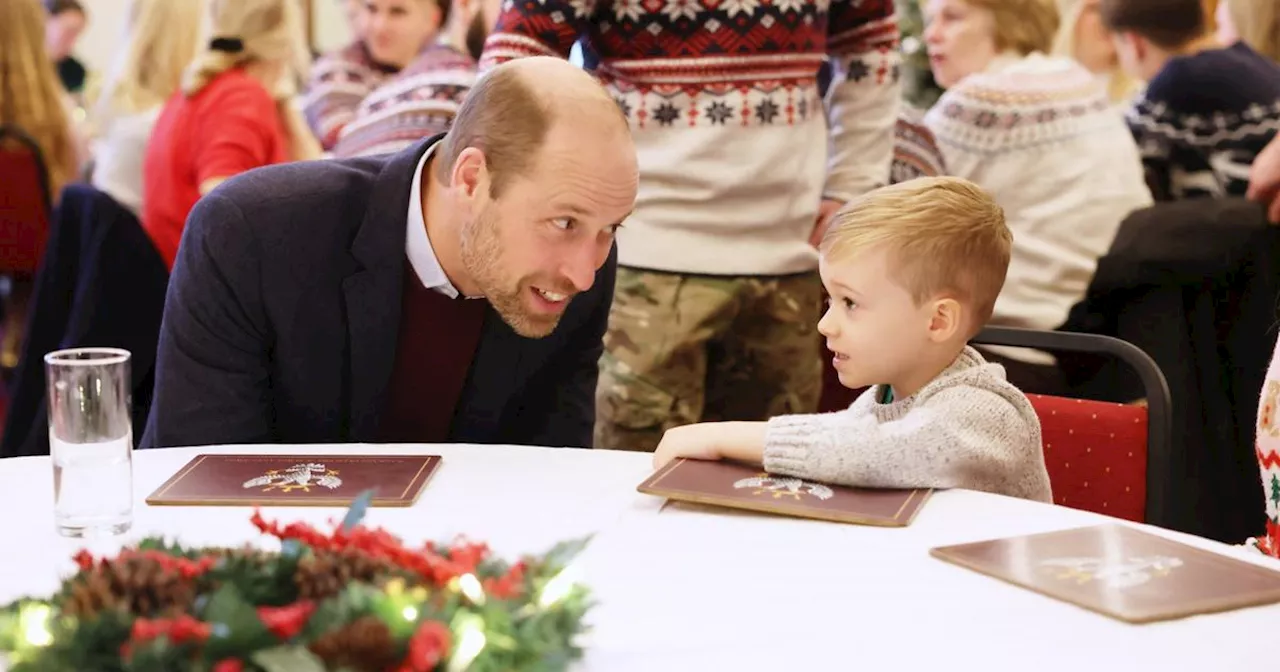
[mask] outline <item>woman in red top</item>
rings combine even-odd
[[[141,222],[171,270],[188,214],[199,198],[227,179],[245,171],[272,164],[318,157],[321,149],[290,100],[303,44],[295,3],[290,0],[214,0],[210,3],[212,39],[198,54],[184,76],[182,90],[167,102],[152,133],[144,164],[144,207]]]

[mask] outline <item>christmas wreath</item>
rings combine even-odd
[[[260,531],[281,540],[279,552],[246,548],[185,548],[153,536],[111,558],[95,558],[82,550],[75,558],[79,568],[50,599],[22,599],[0,609],[0,670],[6,653],[10,672],[128,671],[268,672],[477,670],[561,670],[582,655],[575,641],[590,603],[587,589],[573,582],[570,562],[587,540],[562,543],[543,555],[526,557],[512,564],[492,556],[485,545],[461,541],[410,548],[389,533],[359,524],[371,495],[367,493],[353,505],[343,522],[327,535],[302,522],[280,526],[255,511],[250,520]]]

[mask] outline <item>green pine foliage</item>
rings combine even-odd
[[[281,550],[186,548],[160,538],[149,538],[115,558],[76,557],[82,568],[49,598],[25,598],[0,609],[0,657],[7,653],[10,672],[251,672],[304,672],[468,669],[476,672],[564,670],[583,655],[575,641],[591,604],[587,589],[573,582],[566,570],[588,540],[562,543],[541,556],[529,556],[514,564],[488,555],[487,548],[466,544],[409,550],[388,534],[363,529],[349,518],[332,535],[256,522],[262,530],[282,538]],[[348,580],[371,568],[378,569],[372,580]]]

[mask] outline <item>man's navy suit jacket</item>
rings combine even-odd
[[[260,168],[231,179],[199,201],[188,219],[168,290],[158,349],[154,402],[143,439],[143,448],[218,444],[375,442],[396,353],[406,255],[406,222],[412,178],[420,157],[438,136],[395,155],[338,161],[305,162]],[[451,424],[451,442],[591,447],[598,363],[615,285],[616,247],[589,290],[573,298],[555,332],[542,340],[520,337],[489,307],[476,353]]]

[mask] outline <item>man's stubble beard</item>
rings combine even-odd
[[[545,316],[530,314],[524,292],[533,291],[524,281],[515,282],[510,288],[502,273],[501,244],[497,235],[498,224],[489,207],[485,207],[473,220],[464,224],[459,238],[461,263],[469,276],[502,319],[519,335],[528,338],[542,338],[551,334],[558,324],[561,315]]]

